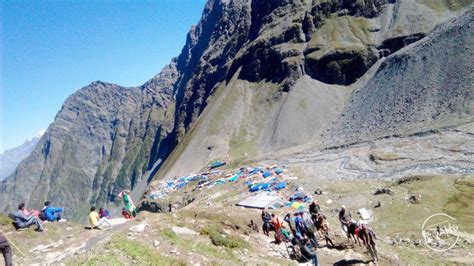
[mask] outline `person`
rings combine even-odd
[[[319,229],[325,239],[326,243],[326,246],[329,246],[329,242],[331,245],[330,247],[335,247],[334,243],[333,242],[329,237],[329,225],[326,218],[323,214],[319,213],[318,212],[317,220],[318,218],[319,228]]]
[[[319,244],[316,235],[317,231],[315,226],[309,213],[305,212],[303,212],[299,215],[301,215],[305,231],[305,235],[307,236],[311,243],[314,247],[319,247]]]
[[[287,213],[287,214],[284,219],[284,220],[289,226],[289,228],[292,234],[296,237],[298,233],[297,234],[296,228],[295,219],[293,214],[291,213]]]
[[[12,254],[10,245],[8,241],[5,236],[1,233],[0,234],[0,250],[2,253],[4,258],[5,266],[11,266],[13,265],[12,260]]]
[[[262,211],[261,216],[263,222],[262,229],[262,230],[266,236],[269,236],[269,231],[274,230],[274,229],[271,223],[272,219],[272,217],[265,207]]]
[[[271,214],[272,220],[272,224],[275,231],[275,236],[274,234],[275,242],[276,244],[280,244],[282,241],[284,236],[282,231],[281,228],[285,226],[284,221],[279,217],[273,213]]]
[[[118,197],[122,198],[124,202],[125,207],[134,218],[136,216],[136,212],[137,210],[130,195],[130,191],[128,190],[124,190],[119,193]]]
[[[61,218],[61,214],[63,210],[62,208],[52,206],[51,202],[50,201],[46,201],[44,204],[44,206],[41,213],[42,218],[41,219],[45,221],[53,222],[55,221],[62,222],[67,220]]]
[[[39,214],[41,213],[37,210],[32,209],[30,210],[27,209],[25,205],[25,208],[22,210],[25,216],[35,215],[33,216],[39,219]]]
[[[302,213],[298,213],[296,214],[295,215],[295,222],[296,230],[297,234],[298,234],[302,237],[304,237],[305,233],[305,228],[302,215],[300,214]]]
[[[126,219],[131,220],[132,218],[132,217],[127,209],[124,207],[122,210],[122,216]]]
[[[99,210],[99,214],[98,212],[100,218],[104,218],[104,217],[109,219],[110,217],[110,216],[109,212],[105,209],[101,207]]]
[[[348,232],[348,226],[351,222],[352,218],[349,210],[346,210],[346,207],[343,205],[341,205],[341,209],[339,213],[339,220],[341,224],[341,228],[343,231],[343,232],[347,234]]]
[[[316,199],[312,201],[312,202],[309,206],[309,213],[310,213],[313,220],[314,222],[316,219],[316,217],[319,212],[321,209],[319,204]]]
[[[365,246],[366,246],[374,261],[376,261],[380,258],[378,258],[378,253],[376,249],[376,245],[375,242],[376,236],[374,230],[368,227],[364,224],[361,224],[361,227],[359,231],[359,234]]]
[[[318,264],[318,258],[316,253],[313,249],[313,247],[310,242],[307,238],[303,238],[300,242],[299,240],[299,245],[300,251],[303,257],[307,260],[311,260],[312,264],[312,265],[317,266]]]
[[[13,213],[12,215],[13,219],[13,223],[16,229],[28,228],[29,227],[33,225],[36,225],[36,231],[41,232],[43,231],[43,227],[41,221],[32,214],[28,215],[30,216],[25,216],[24,213],[25,205],[24,203],[20,203],[18,207],[18,210]]]
[[[101,225],[106,224],[110,227],[112,227],[112,225],[108,219],[106,217],[100,218],[98,213],[96,211],[96,207],[92,206],[94,207],[91,207],[89,215],[89,221],[92,229],[103,229]]]

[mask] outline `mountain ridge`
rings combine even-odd
[[[19,165],[16,172],[0,184],[0,210],[11,211],[18,202],[24,201],[36,207],[47,198],[64,206],[67,214],[79,219],[91,204],[103,205],[113,204],[119,191],[126,188],[134,188],[162,175],[164,170],[156,173],[171,154],[193,167],[184,166],[181,172],[221,156],[235,162],[266,152],[273,151],[314,140],[313,132],[323,135],[315,139],[324,140],[324,131],[329,128],[328,122],[336,118],[358,82],[382,57],[393,52],[384,47],[376,48],[389,38],[400,37],[397,46],[408,44],[407,38],[415,38],[419,28],[431,29],[441,18],[426,21],[414,28],[399,30],[394,25],[403,25],[399,18],[415,10],[425,19],[433,10],[418,3],[411,4],[389,1],[368,1],[363,4],[353,1],[312,2],[308,1],[225,1],[209,0],[206,5],[201,20],[189,33],[182,53],[154,77],[141,86],[128,88],[98,81],[90,84],[69,97],[31,155]],[[191,137],[194,131],[202,135],[191,141],[186,155],[181,157],[174,149]],[[286,123],[294,122],[296,114],[303,115],[300,123],[292,124],[290,130],[300,125],[303,130],[296,135],[289,130]],[[211,114],[206,128],[194,130],[206,112]],[[334,28],[341,29],[340,33],[328,41],[317,36],[329,36]],[[363,65],[357,75],[348,75],[348,71],[356,65]],[[234,123],[226,117],[238,117],[242,124]],[[448,18],[456,12],[443,12],[441,17]],[[390,17],[394,20],[388,26],[383,22]],[[335,80],[325,80],[324,76],[332,76]],[[220,94],[225,98],[215,104]],[[249,125],[257,130],[243,130]],[[217,108],[207,111],[210,104]],[[318,72],[320,68],[327,69],[325,73]],[[174,166],[176,157],[168,163]],[[326,113],[321,106],[331,110]]]

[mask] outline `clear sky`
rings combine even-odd
[[[67,0],[6,0],[2,0],[0,4],[1,29],[0,64],[1,68],[0,119],[0,151],[20,145],[27,139],[35,136],[37,132],[48,127],[64,101],[72,93],[94,81],[99,80],[115,83],[125,86],[135,86],[140,85],[158,73],[171,59],[179,54],[185,42],[190,27],[198,22],[205,4],[205,0],[156,0],[152,1],[120,0],[85,1]]]

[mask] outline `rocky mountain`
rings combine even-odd
[[[0,181],[1,181],[14,172],[18,164],[24,159],[31,154],[31,153],[36,146],[43,132],[37,134],[34,138],[29,139],[19,146],[6,150],[2,153],[0,153]]]
[[[101,82],[93,82],[69,97],[31,155],[18,166],[17,170],[0,184],[0,210],[8,211],[21,201],[37,206],[47,198],[65,207],[68,215],[80,215],[92,204],[105,204],[114,202],[119,191],[126,188],[134,188],[138,196],[153,178],[197,171],[208,161],[221,157],[234,164],[268,153],[273,153],[300,145],[331,146],[361,140],[436,128],[472,119],[472,41],[472,10],[470,1],[405,1],[381,0],[307,1],[208,0],[198,24],[191,29],[181,54],[157,75],[141,86],[132,88]],[[438,28],[430,34],[436,25],[467,10],[460,20]]]

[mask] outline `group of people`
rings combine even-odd
[[[378,254],[375,241],[377,239],[374,230],[363,223],[358,223],[352,219],[351,215],[344,205],[342,205],[339,214],[339,220],[341,224],[341,228],[346,234],[349,242],[354,241],[354,244],[358,243],[360,247],[362,242],[367,248],[369,252],[374,260],[378,260]]]
[[[13,224],[17,230],[20,229],[27,228],[31,226],[36,226],[36,231],[40,232],[44,231],[43,224],[47,222],[63,222],[67,220],[61,218],[61,214],[63,210],[61,208],[53,206],[50,201],[46,201],[42,210],[41,211],[35,210],[27,210],[25,203],[20,203],[17,210],[11,214],[12,221],[13,219]]]
[[[112,227],[112,223],[109,221],[110,217],[109,213],[106,209],[102,208],[99,209],[99,212],[96,211],[96,207],[92,206],[89,213],[88,217],[91,229],[104,229],[104,225],[107,225],[108,229]]]
[[[270,214],[266,209],[262,210],[261,216],[263,223],[262,229],[265,235],[269,236],[269,231],[274,231],[275,244],[279,244],[283,242],[291,242],[295,258],[301,261],[311,261],[313,265],[318,265],[318,258],[316,250],[321,247],[319,240],[324,239],[328,248],[336,247],[329,235],[329,225],[325,215],[320,212],[321,208],[315,199],[309,206],[309,210],[286,214],[283,219],[274,213]],[[373,230],[364,224],[359,224],[352,220],[350,215],[350,211],[346,210],[345,206],[341,206],[341,211],[339,215],[343,231],[347,234],[349,241],[353,238],[358,241],[360,246],[359,238],[368,249],[374,260],[378,259],[375,243],[376,236]]]

